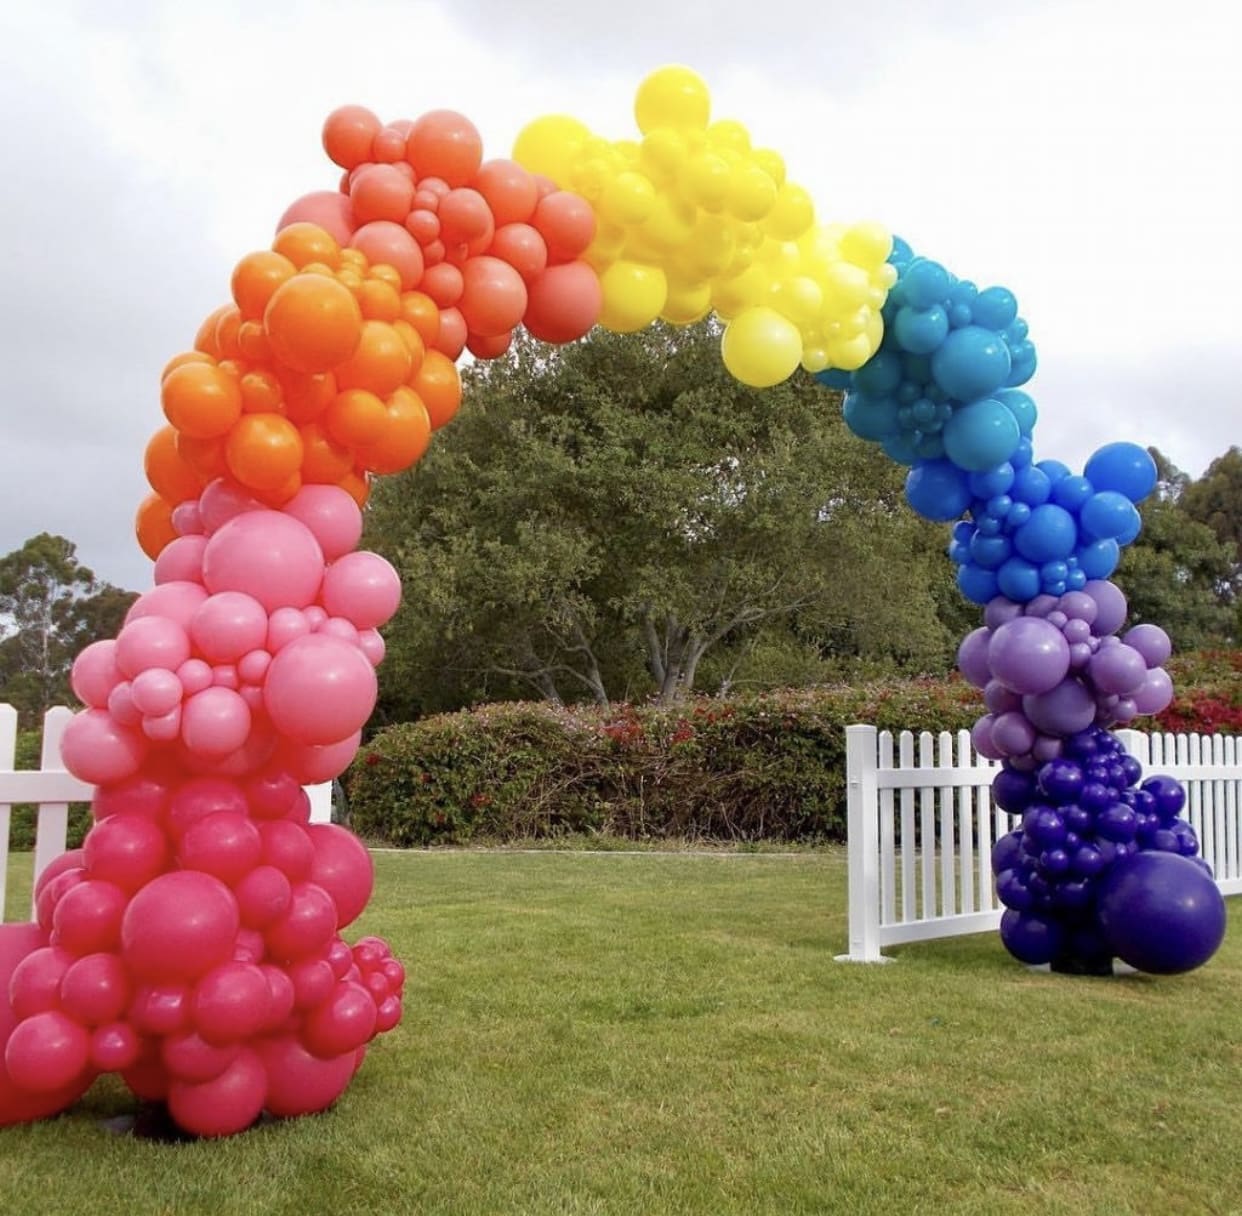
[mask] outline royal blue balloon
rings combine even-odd
[[[1078,529],[1074,517],[1063,508],[1050,503],[1045,503],[1034,508],[1028,521],[1015,532],[1014,538],[1017,551],[1032,562],[1042,564],[1047,561],[1067,558],[1074,552],[1078,537]]]
[[[1012,498],[1034,508],[1048,501],[1051,495],[1052,483],[1047,474],[1036,465],[1028,465],[1016,473],[1012,490]]]
[[[1001,594],[1018,603],[1026,603],[1040,593],[1041,583],[1038,569],[1021,557],[1014,556],[1006,560],[997,570],[996,581]]]
[[[974,496],[981,499],[990,499],[996,495],[1008,493],[1014,481],[1015,471],[1009,463],[1005,462],[985,471],[972,473],[967,481]]]
[[[1021,440],[1010,461],[1016,470],[1026,467],[1032,463],[1033,457],[1033,447],[1029,437],[1024,436]]]
[[[1142,851],[1118,860],[1099,884],[1096,916],[1112,951],[1136,969],[1156,974],[1176,974],[1194,969],[1210,959],[1224,938],[1227,911],[1219,889],[1200,867],[1178,853]]]
[[[1009,539],[1003,535],[989,536],[976,532],[968,546],[968,559],[986,570],[996,570],[1012,556],[1012,545]]]
[[[952,330],[931,358],[932,372],[937,383],[950,397],[963,402],[971,402],[988,397],[1003,386],[1010,372],[1011,362],[1008,348],[994,331],[975,325]]]
[[[1063,462],[1053,459],[1046,459],[1038,462],[1036,467],[1047,476],[1053,486],[1066,477],[1070,475],[1070,470]]]
[[[1038,411],[1034,401],[1028,394],[1008,387],[997,392],[994,397],[1003,403],[1015,417],[1022,435],[1029,438],[1037,421]]]
[[[966,474],[947,460],[935,460],[916,465],[907,476],[905,488],[907,503],[920,515],[935,522],[949,522],[961,516],[970,504],[971,496]]]
[[[1083,533],[1090,539],[1114,539],[1118,541],[1133,528],[1135,536],[1141,523],[1137,509],[1125,495],[1116,491],[1102,491],[1094,494],[1080,508],[1079,517]]]
[[[1088,461],[1084,473],[1098,491],[1116,491],[1136,503],[1145,498],[1156,487],[1157,471],[1154,460],[1145,449],[1136,444],[1125,442],[1116,442],[1104,446],[1097,450]]]
[[[972,562],[959,565],[956,580],[959,590],[966,599],[973,603],[984,605],[996,596],[999,590],[997,577],[994,571],[986,569]]]
[[[942,432],[945,451],[949,459],[967,471],[982,472],[1008,461],[1022,438],[1016,419],[1004,405],[990,397],[956,408],[945,425]]]
[[[1078,546],[1075,553],[1079,569],[1087,580],[1105,580],[1115,571],[1120,559],[1120,549],[1116,540],[1106,539]]]
[[[1076,514],[1085,502],[1089,500],[1095,492],[1091,482],[1087,478],[1077,475],[1069,475],[1053,483],[1051,501]]]

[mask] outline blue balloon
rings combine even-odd
[[[919,461],[919,454],[910,434],[897,433],[884,439],[881,444],[882,449],[889,458],[900,464],[913,465]]]
[[[941,304],[949,298],[950,276],[942,265],[926,258],[915,258],[906,268],[901,277],[901,291],[906,301],[912,308],[920,310]]]
[[[1070,474],[1070,470],[1063,462],[1053,459],[1046,459],[1038,462],[1036,467],[1046,475],[1054,486],[1062,479]]]
[[[1132,508],[1133,513],[1125,530],[1115,538],[1119,546],[1123,547],[1133,542],[1141,532],[1142,526],[1142,518],[1136,507]]]
[[[866,440],[880,442],[897,432],[899,427],[897,403],[888,397],[874,397],[852,392],[846,396],[842,413],[847,426],[857,436]]]
[[[1014,556],[1005,561],[997,572],[997,584],[1001,593],[1009,599],[1019,603],[1027,603],[1041,593],[1041,582],[1039,570],[1028,561],[1020,557]]]
[[[1024,468],[1033,462],[1033,447],[1029,437],[1023,436],[1010,460],[1015,469]]]
[[[1007,288],[995,286],[980,291],[972,305],[973,319],[976,324],[997,330],[1004,330],[1016,320],[1018,307],[1016,297]]]
[[[814,378],[819,384],[829,389],[841,391],[849,389],[853,373],[841,369],[833,368],[814,373]]]
[[[1106,490],[1096,493],[1084,503],[1079,512],[1079,518],[1084,535],[1092,539],[1119,539],[1128,532],[1133,531],[1132,539],[1136,535],[1141,524],[1136,507],[1125,495],[1119,492]]]
[[[917,309],[907,305],[898,309],[893,325],[893,334],[900,348],[917,354],[927,354],[937,349],[949,332],[949,319],[944,309],[937,304],[925,309]]]
[[[1079,568],[1088,580],[1106,579],[1115,571],[1120,559],[1120,549],[1116,540],[1106,539],[1080,545],[1075,551]]]
[[[899,354],[891,350],[882,349],[852,375],[853,388],[862,393],[876,397],[885,397],[895,392],[902,383],[904,377],[902,360]]]
[[[1037,357],[1034,345],[1028,341],[1024,341],[1010,345],[1011,369],[1005,383],[1007,387],[1015,387],[1027,383],[1034,374],[1037,367]]]
[[[986,398],[957,408],[945,424],[942,432],[945,451],[950,459],[961,468],[974,472],[982,472],[1008,461],[1022,438],[1017,423],[1012,413],[1002,404],[994,399]]]
[[[1073,513],[1077,513],[1085,502],[1095,493],[1094,488],[1086,476],[1070,475],[1054,482],[1052,489],[1052,501]]]
[[[972,603],[984,605],[997,596],[999,589],[995,572],[986,570],[972,562],[959,566],[956,578],[957,586],[964,597]]]
[[[1006,462],[986,471],[972,473],[969,478],[969,485],[973,494],[980,499],[989,499],[996,495],[1007,494],[1014,482],[1015,471],[1011,465]]]
[[[952,330],[931,358],[932,371],[936,381],[950,397],[963,402],[971,402],[989,396],[1004,385],[1011,368],[1010,351],[997,333],[974,324]]]
[[[1088,461],[1084,472],[1097,491],[1116,491],[1136,503],[1145,498],[1155,487],[1157,480],[1157,470],[1153,459],[1145,449],[1133,443],[1115,442],[1104,446],[1097,450]]]
[[[971,497],[966,474],[947,460],[935,460],[916,465],[907,476],[905,487],[907,502],[916,513],[935,522],[949,522],[961,516],[970,504]]]
[[[1037,421],[1038,411],[1034,401],[1028,394],[1011,388],[1006,388],[996,393],[995,398],[1003,403],[1013,414],[1018,423],[1021,434],[1029,438]]]
[[[1074,517],[1063,508],[1050,503],[1045,503],[1034,508],[1028,521],[1015,532],[1014,538],[1017,551],[1032,562],[1041,564],[1048,561],[1067,558],[1074,552],[1078,537],[1078,529]]]
[[[989,536],[977,532],[969,542],[969,559],[985,570],[995,570],[1002,566],[1012,555],[1012,545],[1010,540],[1003,535]]]
[[[1025,503],[1029,506],[1035,507],[1047,502],[1051,494],[1052,486],[1048,475],[1036,465],[1028,465],[1016,474],[1012,494],[1014,499]]]

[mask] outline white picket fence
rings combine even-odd
[[[975,753],[968,731],[914,734],[905,730],[896,738],[869,725],[847,726],[847,804],[849,908],[849,949],[837,961],[880,962],[886,946],[997,929],[1003,909],[995,897],[990,862],[991,845],[1017,821],[992,803],[990,786],[1000,765]],[[1187,787],[1187,806],[1183,813],[1198,834],[1202,855],[1212,866],[1220,890],[1227,895],[1242,893],[1242,737],[1146,734],[1125,730],[1116,732],[1128,751],[1143,764],[1145,777],[1159,773],[1173,776]]]
[[[80,781],[65,771],[60,754],[60,741],[74,711],[64,707],[51,708],[44,717],[40,770],[14,771],[18,712],[11,706],[0,703],[0,923],[3,923],[8,872],[11,810],[13,804],[32,803],[38,807],[32,877],[36,880],[48,863],[65,851],[69,803],[90,801],[94,787]],[[331,814],[331,783],[306,787],[311,803],[311,822],[329,822]]]

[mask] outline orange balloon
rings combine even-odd
[[[366,279],[356,293],[363,319],[391,322],[397,320],[401,315],[401,304],[399,284],[399,278],[396,286],[377,276]],[[382,271],[384,266],[375,268]]]
[[[392,266],[381,263],[370,267],[369,278],[382,281],[390,286],[399,293],[402,289],[402,282],[400,273]]]
[[[303,458],[303,442],[297,428],[285,418],[269,413],[244,415],[231,430],[226,443],[226,458],[229,470],[241,484],[255,490],[275,490],[284,484],[300,469]]]
[[[273,357],[269,343],[261,321],[255,320],[242,321],[238,329],[237,340],[240,353],[243,358],[252,362],[267,363],[272,361]]]
[[[298,425],[319,417],[338,393],[336,379],[330,372],[311,375],[293,372],[284,372],[279,375],[286,417]]]
[[[411,372],[411,355],[409,349],[390,324],[380,321],[363,321],[360,341],[351,357],[335,369],[338,385],[342,388],[363,388],[384,398],[405,381]]]
[[[476,127],[461,114],[447,110],[438,110],[424,114],[414,122],[407,139],[406,158],[413,167],[419,179],[430,176],[442,179],[451,187],[464,187],[479,170],[482,158],[482,139]]]
[[[216,327],[221,317],[226,313],[232,310],[233,305],[223,305],[211,313],[203,322],[197,331],[194,343],[194,349],[215,358],[219,358],[221,353],[216,341]]]
[[[321,263],[333,269],[340,264],[340,246],[328,232],[314,224],[299,222],[283,228],[277,235],[273,243],[273,250],[287,259],[299,270],[313,263]]]
[[[304,484],[300,472],[295,472],[280,486],[271,490],[255,489],[254,494],[264,504],[277,509],[282,506],[295,496]]]
[[[436,302],[424,292],[404,292],[401,297],[401,317],[416,329],[427,347],[433,345],[438,337],[440,324],[439,307]]]
[[[165,416],[177,429],[192,437],[206,439],[225,435],[242,413],[242,395],[237,381],[220,367],[204,363],[186,363],[170,372],[161,385],[161,400]]]
[[[421,367],[411,384],[426,408],[433,429],[438,429],[450,421],[459,408],[461,400],[461,383],[457,369],[453,362],[439,351],[432,349],[427,351]]]
[[[204,487],[204,479],[185,460],[177,450],[177,431],[171,426],[164,426],[153,435],[147,445],[144,456],[144,468],[148,481],[157,494],[173,505],[198,497]]]
[[[221,360],[238,358],[241,354],[240,343],[240,328],[242,321],[239,309],[230,305],[219,312],[215,328],[215,344]]]
[[[348,473],[335,483],[353,497],[359,508],[365,507],[370,491],[370,483],[365,473],[351,469]]]
[[[271,251],[259,251],[249,254],[240,260],[234,270],[231,281],[232,295],[244,319],[251,320],[261,318],[269,300],[277,288],[296,273],[295,265],[286,257],[279,253]]]
[[[154,561],[162,550],[178,536],[171,522],[172,506],[156,493],[145,498],[139,506],[135,522],[135,530],[139,544],[145,554]]]
[[[172,357],[166,364],[161,373],[161,383],[176,368],[187,363],[198,363],[215,364],[215,360],[212,356],[196,350],[179,354]]]
[[[376,220],[387,220],[402,224],[411,208],[415,187],[411,179],[391,164],[375,164],[362,167],[351,182],[350,197],[354,214],[360,225]]]
[[[388,398],[384,429],[378,440],[367,447],[359,448],[357,454],[360,463],[373,473],[384,474],[400,472],[419,460],[428,448],[431,436],[431,422],[424,404],[415,392],[407,388],[400,388]]]
[[[392,323],[392,327],[405,343],[410,353],[410,377],[416,374],[425,355],[426,346],[418,330],[408,322],[403,320],[397,320]]]
[[[338,281],[315,274],[299,274],[281,285],[272,296],[264,316],[264,325],[274,353],[287,366],[296,371],[311,373],[328,371],[351,356],[358,343],[362,326],[361,311],[352,293]]]
[[[375,393],[359,388],[348,388],[338,394],[323,416],[323,426],[332,439],[343,446],[352,448],[376,443],[383,431],[386,415],[384,403]]]
[[[497,227],[511,223],[528,221],[538,201],[538,190],[533,176],[524,168],[512,160],[498,159],[483,163],[471,184],[487,202]]]
[[[332,161],[346,170],[351,169],[370,158],[375,137],[382,129],[383,125],[375,114],[362,106],[350,105],[335,109],[325,120],[322,135],[323,148]]]
[[[280,412],[282,395],[280,383],[272,372],[262,369],[255,369],[242,375],[240,382],[243,413]]]
[[[176,438],[177,452],[188,466],[194,470],[203,480],[204,484],[227,473],[224,440],[219,438],[201,439],[194,438],[177,431]]]
[[[331,439],[320,422],[309,422],[298,428],[303,444],[302,476],[305,482],[317,484],[336,484],[352,467],[353,459],[349,450]]]

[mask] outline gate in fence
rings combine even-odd
[[[992,843],[1011,828],[1012,817],[992,804],[990,786],[1000,765],[975,753],[968,731],[897,735],[866,725],[847,726],[847,770],[849,949],[838,961],[882,962],[884,946],[998,929],[1003,908],[995,898],[990,863]],[[1223,895],[1242,894],[1242,737],[1154,734],[1122,730],[1115,732],[1127,750],[1143,764],[1145,775],[1172,775],[1187,788],[1187,805],[1183,813],[1198,834],[1202,855],[1211,866]]]

